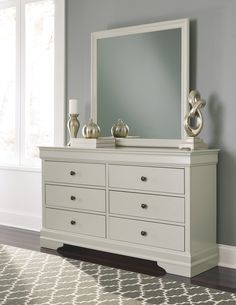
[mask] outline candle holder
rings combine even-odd
[[[68,132],[69,130],[70,139],[69,143],[66,145],[70,146],[71,144],[71,140],[72,138],[76,138],[79,130],[80,124],[79,120],[78,119],[79,114],[71,114],[70,112],[69,117],[69,119],[67,124]]]

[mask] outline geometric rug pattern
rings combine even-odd
[[[4,245],[0,245],[0,305],[108,305],[193,305],[197,304],[202,305],[236,305],[236,294],[201,287],[159,277],[155,277],[90,263],[61,257],[54,255],[37,252],[8,246]]]

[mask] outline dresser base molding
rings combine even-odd
[[[61,232],[56,232],[51,230],[43,229],[41,232],[40,243],[41,247],[57,250],[56,249],[63,246],[63,244],[68,244],[81,247],[123,255],[140,258],[148,260],[156,261],[159,267],[163,268],[167,273],[180,275],[187,277],[192,277],[217,265],[218,257],[217,247],[207,249],[191,257],[189,253],[153,247],[148,247],[137,244],[133,244],[98,238],[83,236],[79,236],[74,234]]]
[[[168,273],[176,274],[188,277],[193,277],[214,267],[217,266],[218,262],[218,256],[217,249],[213,248],[215,249],[210,249],[206,251],[202,252],[201,256],[198,255],[191,258],[192,263],[186,263],[178,262],[175,260],[170,261],[166,260],[158,260],[157,264],[163,268]]]
[[[56,250],[64,245],[63,244],[63,243],[52,238],[45,238],[42,236],[40,236],[40,247],[45,248]]]

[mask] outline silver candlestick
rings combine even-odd
[[[80,124],[79,120],[78,119],[79,114],[69,114],[69,119],[67,125],[67,127],[69,132],[70,138],[70,142],[69,140],[68,146],[72,145],[71,144],[71,140],[72,138],[76,138],[79,130]]]

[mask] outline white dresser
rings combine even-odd
[[[216,241],[216,168],[218,157],[218,150],[190,151],[184,151],[172,149],[115,148],[103,149],[81,149],[66,147],[40,147],[40,155],[42,162],[43,194],[43,226],[41,232],[41,246],[55,249],[65,243],[110,252],[157,261],[158,265],[164,268],[167,272],[190,277],[216,266],[218,261],[218,255]]]

